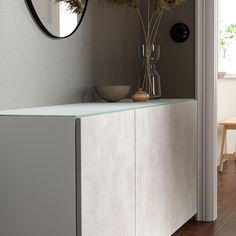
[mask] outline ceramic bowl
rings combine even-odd
[[[129,85],[119,85],[117,86],[96,86],[95,89],[99,96],[103,99],[109,102],[116,102],[121,100],[122,99],[126,98],[129,93],[131,86]]]

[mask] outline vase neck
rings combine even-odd
[[[143,44],[138,47],[138,55],[141,62],[147,64],[154,64],[159,60],[160,56],[160,45],[152,44]]]

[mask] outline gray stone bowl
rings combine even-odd
[[[126,98],[129,93],[131,86],[129,85],[118,85],[116,86],[95,86],[95,89],[99,96],[103,99],[109,102],[117,102],[121,100],[122,99]]]

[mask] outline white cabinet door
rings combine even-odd
[[[40,117],[0,117],[0,236],[76,236],[76,223],[75,158],[75,122],[73,118]]]
[[[170,236],[172,213],[173,210],[172,205],[172,199],[175,194],[176,196],[174,185],[170,180],[172,180],[174,176],[173,170],[174,170],[172,154],[171,149],[172,145],[171,132],[171,106],[162,106],[153,108],[138,110],[136,112],[136,133],[137,137],[136,146],[137,150],[136,153],[136,182],[137,184],[136,189],[137,191],[136,196],[137,220],[136,218],[137,236]]]
[[[189,102],[185,103],[176,104],[172,106],[172,122],[173,130],[172,134],[173,152],[173,158],[175,158],[175,162],[176,172],[175,180],[177,184],[176,189],[178,194],[175,200],[176,209],[173,213],[176,222],[176,226],[180,227],[181,226],[194,215],[196,214],[197,210],[197,102]]]
[[[82,226],[80,230],[82,236],[135,236],[135,170],[134,147],[134,111],[128,111],[81,118],[80,121],[80,127],[77,132],[81,137],[77,137],[78,143],[81,141],[80,156],[78,152],[78,172],[81,168],[81,179],[77,181],[81,183],[81,213],[78,219],[82,222],[77,224]]]
[[[172,105],[163,106],[139,110],[136,111],[136,133],[137,137],[136,142],[136,187],[137,191],[136,196],[136,218],[137,236],[169,236],[196,213],[197,180],[196,171],[197,166],[196,151],[196,102],[191,102]]]

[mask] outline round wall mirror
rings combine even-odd
[[[31,13],[39,27],[48,35],[54,38],[64,38],[68,37],[74,33],[79,26],[82,21],[88,4],[88,0],[56,0],[25,0]]]

